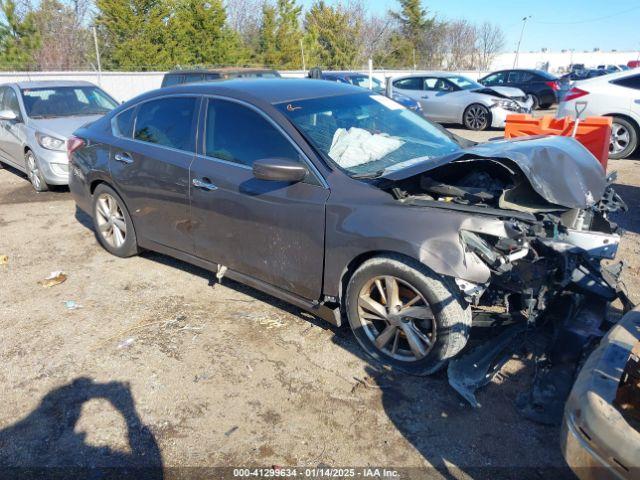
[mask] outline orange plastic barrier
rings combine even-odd
[[[504,137],[511,138],[535,135],[551,135],[572,136],[574,128],[574,120],[569,117],[558,119],[551,116],[536,118],[528,114],[515,114],[507,116]],[[606,172],[608,156],[612,121],[612,117],[589,117],[580,121],[575,138],[593,154]]]

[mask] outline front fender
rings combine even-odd
[[[327,210],[327,225],[324,294],[330,296],[339,296],[341,278],[346,268],[356,258],[371,252],[394,252],[416,259],[438,274],[461,279],[476,283],[486,283],[490,277],[490,270],[475,254],[466,251],[459,234],[462,229],[501,236],[506,235],[503,222],[490,217],[433,208],[409,206],[394,201],[388,204],[347,206],[328,205]]]

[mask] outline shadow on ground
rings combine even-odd
[[[142,423],[135,407],[135,403],[128,385],[120,382],[94,383],[91,379],[82,377],[68,384],[50,391],[27,417],[0,431],[0,478],[53,478],[58,479],[80,478],[103,479],[143,478],[154,480],[163,478],[161,454],[156,441],[149,428]],[[93,446],[86,443],[84,433],[75,431],[83,404],[93,399],[107,400],[125,421],[129,452],[121,452],[106,446]]]

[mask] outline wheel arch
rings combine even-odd
[[[344,308],[344,300],[348,283],[355,272],[359,267],[371,258],[382,257],[394,257],[397,259],[405,259],[413,263],[416,262],[428,269],[429,267],[416,258],[401,252],[390,250],[372,250],[361,253],[352,259],[344,268],[340,277],[339,283],[338,294],[339,296],[338,301],[341,307]]]
[[[631,116],[627,114],[619,113],[608,113],[603,115],[603,116],[610,117],[618,117],[626,120],[630,122],[634,127],[639,138],[640,136],[640,123],[636,119]]]

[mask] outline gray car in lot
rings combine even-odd
[[[343,311],[359,343],[370,356],[408,372],[423,374],[434,372],[464,348],[475,316],[492,314],[534,326],[552,300],[571,290],[607,304],[618,296],[615,274],[604,274],[599,261],[614,258],[621,237],[606,215],[620,204],[596,159],[573,138],[547,137],[464,146],[446,132],[387,97],[349,85],[309,79],[246,79],[166,88],[143,94],[75,133],[69,141],[70,162],[69,187],[78,206],[93,217],[98,242],[113,255],[127,257],[147,249],[170,255],[257,288],[340,325]]]
[[[68,161],[66,149],[66,141],[73,131],[86,123],[91,122],[116,107],[118,103],[100,88],[88,82],[78,81],[36,81],[12,83],[0,85],[0,163],[6,163],[26,173],[36,191],[46,191],[49,185],[66,185],[68,181]]]

